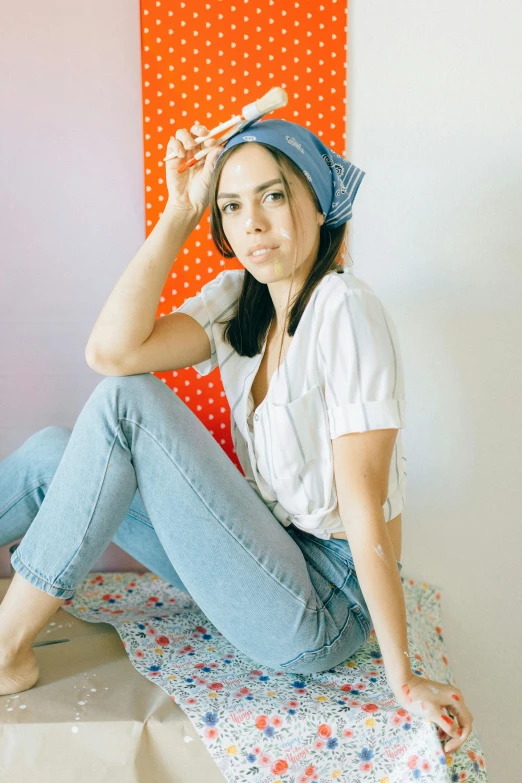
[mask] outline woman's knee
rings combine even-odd
[[[48,475],[52,475],[56,469],[62,457],[68,443],[72,430],[65,427],[52,425],[44,428],[38,431],[28,438],[23,445],[23,447],[27,454],[27,458],[35,463]]]
[[[149,373],[143,373],[127,376],[107,376],[96,386],[88,401],[89,407],[99,408],[105,411],[117,411],[130,408],[134,405],[141,411],[146,401],[150,401],[159,406],[163,405],[167,400],[174,396],[168,386],[157,377]]]
[[[66,445],[71,435],[72,429],[56,425],[50,425],[38,431],[28,438],[26,442],[30,442],[35,445],[43,445],[48,448],[48,447],[56,445],[61,446]]]
[[[156,387],[158,384],[163,385],[161,380],[150,373],[142,373],[128,376],[106,376],[95,388],[91,396],[94,397],[108,397],[113,398],[115,394],[122,392],[128,394],[135,391],[138,395],[142,395],[145,390]]]

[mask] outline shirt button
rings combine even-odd
[[[257,414],[254,415],[254,419],[256,422],[259,418],[259,415]]]

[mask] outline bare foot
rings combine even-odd
[[[33,648],[20,651],[15,658],[10,657],[0,650],[0,695],[10,695],[30,689],[37,682],[39,675],[39,670]]]

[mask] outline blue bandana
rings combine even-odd
[[[325,145],[316,135],[301,125],[280,119],[257,120],[243,123],[240,130],[224,142],[226,146],[218,158],[229,148],[247,142],[256,142],[272,145],[287,155],[303,172],[316,194],[322,209],[326,228],[337,228],[352,218],[352,205],[365,172],[360,169]]]

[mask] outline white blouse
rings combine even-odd
[[[279,369],[272,376],[265,398],[255,411],[251,388],[266,347],[266,339],[261,353],[253,357],[241,357],[222,337],[223,327],[214,322],[232,316],[242,285],[244,270],[224,270],[175,311],[190,314],[205,329],[211,345],[211,358],[193,366],[200,375],[207,375],[219,365],[222,382],[231,410],[231,431],[234,448],[247,480],[285,528],[291,524],[322,539],[330,539],[332,532],[345,532],[337,507],[331,440],[347,433],[386,428],[399,428],[390,467],[388,496],[383,506],[384,518],[388,522],[404,510],[406,471],[400,429],[406,426],[403,364],[397,332],[389,314],[369,285],[355,276],[349,266],[340,266],[338,271],[329,272],[314,289]]]

